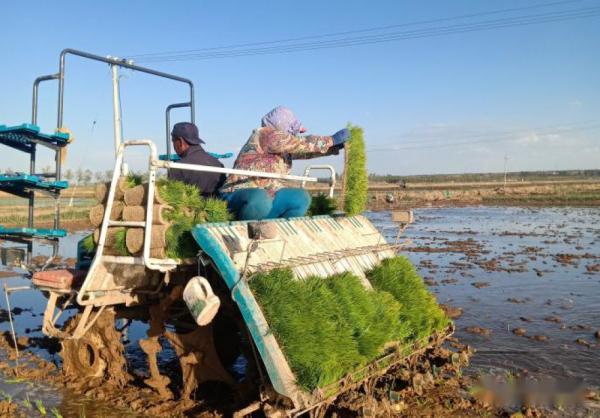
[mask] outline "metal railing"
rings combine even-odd
[[[90,60],[105,63],[111,65],[113,89],[115,158],[122,140],[122,131],[119,76],[117,68],[124,68],[183,83],[189,87],[189,102],[167,106],[167,133],[170,129],[169,112],[172,107],[190,107],[190,120],[195,121],[195,109],[194,86],[192,81],[186,78],[136,65],[132,61],[113,57],[105,57],[78,50],[67,48],[60,52],[59,73],[39,76],[34,81],[32,95],[32,108],[31,123],[37,126],[39,105],[39,87],[42,82],[53,80],[58,80],[57,130],[63,127],[66,62],[67,54]],[[60,147],[46,145],[55,151],[55,168],[53,177],[59,182],[62,177],[62,164]],[[34,224],[34,214],[35,196],[32,190],[28,196],[28,227],[32,228]],[[31,175],[35,175],[36,163],[36,152],[37,142],[31,145],[29,170]],[[54,225],[55,230],[60,227],[60,213],[59,194],[56,194]],[[170,150],[170,143],[167,137],[167,149]]]
[[[333,195],[336,182],[336,173],[334,167],[330,165],[312,165],[305,168],[304,176],[308,176],[312,170],[325,170],[329,171],[330,175],[329,179],[319,179],[318,182],[325,183],[330,185],[328,196],[329,198],[333,198]],[[302,186],[304,189],[305,185],[305,181],[303,181]]]
[[[194,88],[193,82],[189,79],[163,72],[136,65],[130,61],[122,59],[110,57],[104,57],[97,55],[73,49],[64,49],[60,55],[59,71],[58,103],[57,128],[61,128],[63,123],[64,101],[64,80],[66,64],[65,63],[67,55],[73,55],[92,60],[106,63],[115,66],[129,69],[187,84],[189,87],[190,100],[189,101],[190,105],[191,121],[194,122],[195,118],[195,111]]]
[[[102,222],[95,256],[77,296],[77,302],[84,306],[93,304],[95,299],[87,298],[86,293],[93,280],[96,271],[101,264],[109,260],[104,258],[104,251],[107,233],[109,227],[135,226],[144,228],[144,243],[141,257],[122,256],[110,256],[110,263],[119,264],[142,264],[149,269],[164,272],[170,271],[177,266],[177,261],[170,259],[156,259],[150,257],[150,253],[156,174],[157,168],[173,168],[201,172],[207,172],[239,175],[263,178],[272,178],[284,180],[306,182],[316,182],[320,180],[312,177],[260,172],[209,166],[179,163],[159,160],[156,145],[150,139],[126,140],[119,146]],[[147,146],[150,151],[148,170],[148,186],[146,200],[146,216],[145,221],[135,222],[113,221],[110,218],[118,181],[121,174],[125,149],[132,146]]]
[[[183,102],[181,103],[176,103],[168,105],[165,111],[166,140],[167,160],[169,161],[171,157],[171,130],[170,113],[172,109],[178,108],[191,107],[193,102]],[[194,117],[192,114],[192,118],[191,122],[194,123]]]

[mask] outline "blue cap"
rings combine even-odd
[[[174,125],[171,133],[173,137],[182,137],[187,143],[195,145],[202,144],[206,143],[199,137],[198,127],[195,124],[187,122],[179,122]]]

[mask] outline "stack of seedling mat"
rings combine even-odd
[[[197,187],[180,182],[162,179],[157,181],[154,195],[150,251],[150,256],[154,258],[163,258],[184,259],[196,256],[198,248],[190,232],[194,225],[206,222],[223,222],[231,219],[225,202],[219,199],[202,197]],[[145,221],[148,190],[148,185],[142,183],[140,178],[133,176],[119,178],[111,211],[111,220],[136,221]],[[144,228],[136,227],[108,227],[105,245],[105,254],[123,256],[130,255],[137,256],[142,254],[144,243]],[[84,239],[83,248],[89,252],[94,250],[100,235],[100,228],[103,220],[110,184],[101,183],[96,186],[95,196],[99,203],[91,209],[89,217],[91,224],[96,228],[93,234]]]
[[[344,211],[349,216],[357,215],[363,212],[367,208],[368,186],[368,177],[366,163],[366,154],[363,128],[349,124],[350,138],[344,145],[345,151],[345,159],[341,194],[338,200],[328,197],[322,193],[316,195],[312,197],[311,205],[308,212],[308,216],[326,215],[330,215],[334,213],[338,207]]]
[[[366,164],[366,153],[363,128],[349,124],[350,136],[349,140],[345,143],[345,160],[343,178],[343,189],[341,205],[346,213],[350,216],[359,214],[365,210],[367,205],[368,187],[368,176]]]
[[[324,278],[320,277],[295,278],[291,270],[281,269],[257,274],[249,279],[250,286],[264,314],[296,377],[298,385],[309,391],[337,382],[345,376],[382,357],[392,347],[403,347],[426,342],[433,333],[446,329],[450,322],[407,257],[395,257],[386,260],[365,275],[373,288],[367,288],[358,277],[348,272]]]

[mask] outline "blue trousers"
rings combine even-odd
[[[286,188],[278,190],[273,199],[264,189],[254,188],[248,188],[246,189],[241,189],[231,193],[227,193],[222,196],[228,203],[228,209],[235,214],[237,220],[256,220],[280,218],[287,218],[304,216],[309,208],[311,201],[311,197],[305,190],[296,188]]]

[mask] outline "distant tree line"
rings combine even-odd
[[[111,181],[113,174],[113,170],[98,171],[92,172],[92,170],[79,168],[75,170],[69,169],[63,171],[62,176],[63,179],[74,185],[89,185],[101,182],[107,182]],[[142,180],[147,180],[147,173],[138,173],[132,172],[132,174],[141,176]]]
[[[69,169],[65,170],[62,174],[62,178],[70,183],[80,185],[87,185],[99,182],[108,181],[112,178],[112,170],[100,171],[93,172],[89,169],[84,169],[78,168],[75,170]]]
[[[369,181],[393,183],[416,182],[476,182],[503,181],[504,177],[504,173],[466,173],[462,174],[415,175],[406,176],[398,175],[389,175],[369,174]],[[529,181],[560,178],[577,180],[598,177],[600,177],[600,169],[592,170],[567,170],[545,171],[525,171],[511,172],[507,173],[507,179],[512,182],[517,181]]]

